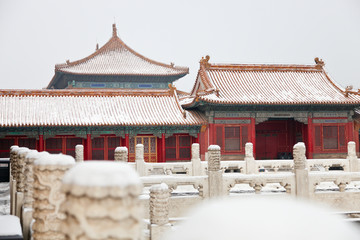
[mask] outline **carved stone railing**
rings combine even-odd
[[[208,196],[208,191],[207,193],[208,185],[208,176],[178,176],[175,175],[171,176],[148,176],[140,177],[141,180],[145,188],[146,187],[150,187],[154,185],[163,183],[167,184],[170,190],[170,192],[172,192],[177,189],[178,186],[193,186],[193,188],[199,191],[199,196],[204,197]]]
[[[310,190],[309,188],[310,193],[315,193],[316,191],[317,186],[318,186],[322,183],[329,183],[329,182],[333,183],[337,186],[339,190],[337,191],[341,192],[345,192],[346,189],[349,184],[353,182],[359,182],[360,180],[360,172],[312,172],[310,173],[309,174],[309,184]]]
[[[237,184],[247,184],[254,189],[256,194],[260,193],[262,188],[269,184],[279,183],[286,191],[286,193],[290,193],[294,194],[292,188],[295,184],[295,178],[293,173],[266,174],[255,174],[249,175],[233,173],[224,175],[223,180],[223,184],[224,194],[229,194],[230,190]]]

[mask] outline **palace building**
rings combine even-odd
[[[202,59],[194,86],[190,94],[176,90],[172,85],[174,81],[188,74],[188,68],[160,63],[145,57],[136,52],[125,44],[117,35],[116,25],[113,25],[113,35],[107,43],[89,56],[80,60],[61,64],[55,66],[55,74],[45,90],[0,90],[0,157],[8,157],[10,145],[24,146],[41,151],[74,155],[76,144],[84,144],[86,160],[114,160],[114,149],[119,146],[126,146],[129,150],[129,161],[134,161],[136,144],[143,143],[145,160],[151,162],[184,161],[191,159],[191,143],[199,143],[202,158],[204,161],[208,145],[215,144],[221,146],[223,160],[243,159],[245,142],[253,142],[256,159],[283,159],[291,158],[292,148],[296,142],[303,141],[307,145],[307,158],[337,158],[346,156],[348,141],[355,141],[359,153],[360,98],[359,91],[354,91],[350,88],[343,89],[332,80],[324,70],[324,62],[316,58],[314,65],[235,65],[211,64],[208,57]]]
[[[315,65],[238,65],[210,64],[208,56],[200,61],[200,67],[196,81],[189,97],[182,99],[182,106],[188,110],[195,110],[205,114],[208,122],[206,131],[201,133],[200,140],[202,156],[209,144],[216,144],[221,147],[223,160],[240,159],[244,154],[244,146],[246,142],[253,142],[255,151],[256,159],[274,159],[291,158],[292,148],[295,143],[302,141],[307,145],[307,158],[330,158],[345,157],[347,150],[347,141],[353,141],[357,142],[357,151],[359,151],[359,137],[358,124],[354,119],[359,117],[354,115],[354,109],[360,105],[359,91],[355,92],[349,88],[343,89],[330,79],[324,68],[324,62],[315,57]]]
[[[106,44],[84,59],[55,66],[55,75],[45,90],[0,90],[0,157],[7,157],[9,153],[9,147],[14,144],[53,153],[61,153],[73,155],[77,144],[83,144],[85,148],[85,159],[102,159],[109,160],[114,159],[114,149],[119,146],[127,146],[129,150],[129,161],[135,161],[135,145],[139,143],[144,144],[145,161],[158,162],[185,160],[190,160],[191,154],[191,144],[198,141],[198,134],[202,126],[206,126],[206,121],[201,112],[184,110],[179,103],[178,92],[171,86],[172,82],[188,74],[188,68],[178,67],[157,62],[144,57],[127,46],[117,35],[116,26],[113,24],[113,34],[111,38]]]

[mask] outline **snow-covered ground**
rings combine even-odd
[[[10,214],[10,204],[9,183],[7,182],[5,182],[0,183],[0,215],[6,215]]]

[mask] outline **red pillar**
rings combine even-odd
[[[308,117],[308,127],[307,131],[308,130],[307,134],[308,138],[308,142],[307,157],[309,159],[313,159],[313,140],[314,138],[313,133],[313,129],[312,118],[310,117]]]
[[[251,135],[250,133],[251,138],[250,140],[253,145],[253,155],[256,160],[256,129],[255,118],[251,118],[251,127],[250,125]]]
[[[212,145],[216,144],[214,134],[215,136],[215,124],[209,124],[209,145]]]
[[[129,134],[125,134],[125,146],[128,150],[129,152]]]
[[[86,153],[87,159],[85,160],[92,160],[92,147],[91,138],[91,134],[87,134],[86,145]]]
[[[193,143],[199,143],[200,133],[198,133],[196,139],[195,137]]]
[[[352,141],[356,140],[354,138],[354,126],[353,122],[348,122],[347,127],[348,131],[347,136],[348,134],[348,141]]]
[[[161,157],[160,161],[162,162],[166,162],[166,155],[165,140],[165,135],[166,134],[162,133],[161,142]]]
[[[44,151],[44,142],[43,135],[41,134],[39,134],[39,144],[38,148],[39,152]]]

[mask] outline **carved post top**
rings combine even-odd
[[[10,152],[15,151],[15,149],[18,149],[20,147],[16,145],[12,145],[10,148]]]
[[[75,164],[75,160],[72,156],[61,154],[45,154],[43,155],[34,161],[34,165],[42,166],[46,166],[48,165],[52,166],[57,165],[62,165],[64,166],[69,165],[73,165]]]
[[[200,145],[197,143],[193,143],[191,147],[192,155],[192,159],[196,159],[200,158],[200,151],[199,153],[200,149]]]
[[[77,144],[75,147],[75,149],[83,149],[85,147],[81,144]]]
[[[211,171],[219,171],[220,169],[221,154],[221,150],[220,146],[216,145],[210,145],[208,148],[208,170]]]
[[[294,145],[293,149],[294,165],[294,169],[298,169],[302,170],[306,168],[306,155],[305,157],[306,149],[305,144],[302,142],[298,142],[298,143]]]
[[[126,163],[105,161],[89,161],[85,162],[79,163],[66,172],[63,178],[63,188],[65,192],[70,192],[75,195],[84,194],[90,197],[101,198],[108,196],[116,197],[137,196],[142,192],[142,184],[137,172]]]
[[[144,145],[142,144],[137,144],[136,147],[135,158],[136,162],[138,160],[144,160]]]
[[[348,141],[348,156],[351,157],[356,157],[356,143],[354,141],[350,141],[349,143]]]
[[[35,160],[44,156],[50,155],[49,153],[45,151],[41,152],[38,152],[37,150],[31,150],[26,156],[25,161],[28,163],[33,163]]]
[[[25,147],[21,147],[23,148],[20,148],[17,154],[20,156],[18,157],[24,158],[25,158],[25,157],[28,153],[28,152],[31,150]]]
[[[169,192],[169,188],[167,184],[165,183],[160,183],[162,184],[158,184],[151,186],[150,191],[150,193],[162,193]]]
[[[116,154],[118,152],[127,153],[128,151],[127,147],[116,147],[115,152]]]
[[[245,157],[253,157],[253,144],[251,142],[247,142],[245,145]]]

